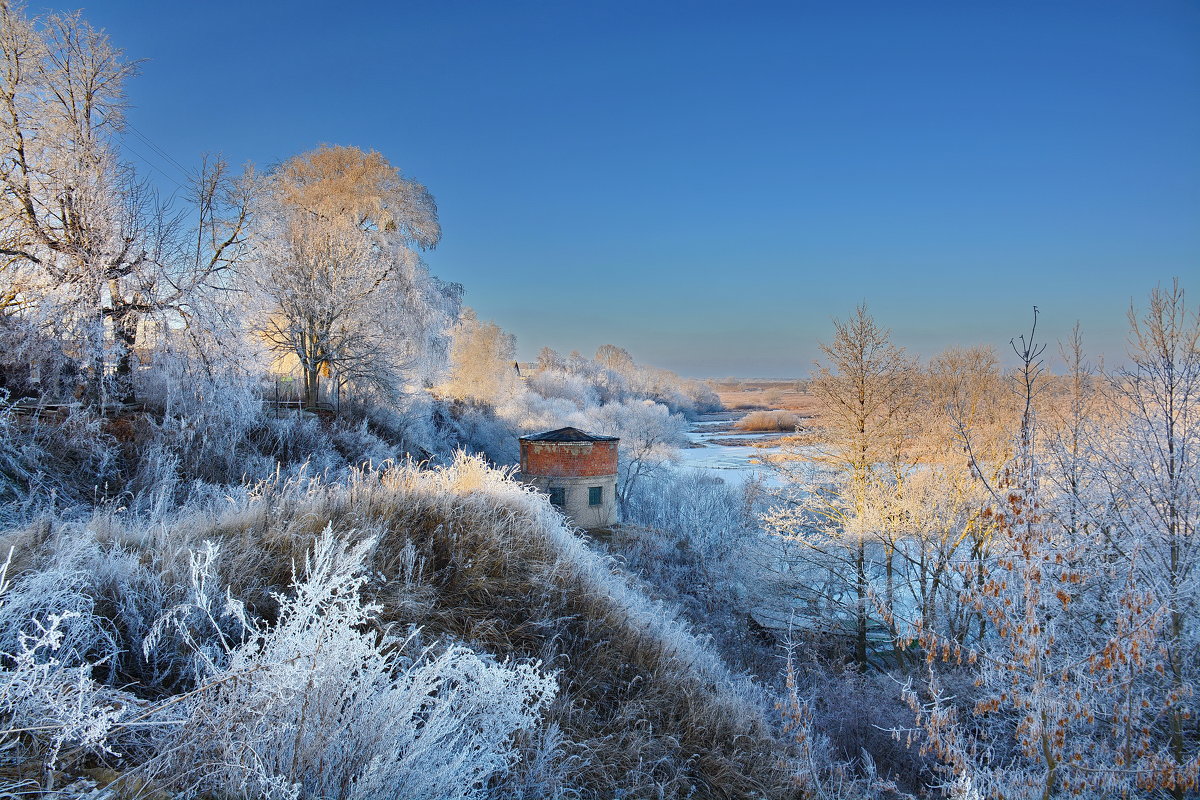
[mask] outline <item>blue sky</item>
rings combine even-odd
[[[176,160],[191,166],[204,151],[265,166],[325,142],[377,149],[437,196],[445,239],[426,259],[438,276],[465,284],[467,303],[517,336],[525,358],[543,345],[590,354],[602,342],[625,346],[641,360],[691,375],[790,376],[806,374],[831,321],[864,300],[900,343],[928,357],[951,343],[1003,346],[1025,327],[1036,303],[1048,336],[1062,336],[1078,319],[1093,352],[1120,359],[1128,304],[1177,275],[1200,301],[1200,3],[1169,0],[1117,2],[467,3],[452,0],[402,3],[110,2],[83,8],[131,56],[147,60],[130,86],[130,122]],[[179,172],[132,137],[130,158],[148,160],[165,187]]]

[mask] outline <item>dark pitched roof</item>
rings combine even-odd
[[[533,435],[519,437],[523,441],[552,442],[585,442],[618,441],[619,437],[593,435],[572,427],[562,428]]]

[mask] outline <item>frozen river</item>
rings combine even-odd
[[[690,424],[688,435],[693,447],[680,449],[680,466],[710,470],[730,482],[741,482],[760,474],[769,483],[774,483],[777,479],[770,469],[759,461],[775,449],[751,446],[748,442],[768,442],[779,438],[779,434],[748,434],[732,430],[732,424],[741,413],[725,413],[704,415]]]

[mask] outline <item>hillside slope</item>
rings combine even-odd
[[[521,695],[506,742],[494,741],[497,768],[477,779],[473,797],[785,797],[791,795],[788,761],[764,694],[750,681],[732,673],[671,609],[645,599],[612,560],[596,553],[538,496],[476,459],[462,457],[449,467],[428,471],[409,466],[357,473],[346,483],[295,482],[260,487],[220,506],[146,523],[99,515],[85,524],[47,522],[3,535],[2,546],[15,548],[2,608],[7,653],[20,650],[17,633],[71,610],[62,642],[53,646],[59,672],[89,663],[101,706],[105,691],[120,693],[107,751],[97,741],[56,741],[15,732],[4,773],[13,781],[34,773],[29,766],[54,761],[60,782],[97,766],[100,783],[121,775],[126,788],[144,780],[173,793],[240,794],[234,770],[219,784],[197,782],[194,763],[185,774],[164,753],[183,747],[181,736],[205,710],[197,698],[218,706],[232,683],[254,689],[285,665],[311,656],[303,646],[264,668],[284,628],[295,633],[302,610],[310,616],[304,637],[340,615],[349,620],[342,635],[396,674],[412,675],[458,647],[483,660],[477,668]],[[271,778],[310,797],[321,765],[303,763],[305,750],[297,746],[285,773]],[[176,721],[150,740],[127,720],[162,713]],[[337,685],[361,698],[357,665]],[[18,704],[9,703],[4,723],[10,730],[23,726]],[[558,683],[553,701],[535,686],[548,675]],[[322,574],[314,553],[334,563]],[[310,676],[295,696],[307,702]],[[290,713],[280,726],[303,727]],[[235,676],[231,663],[251,665]],[[424,711],[411,724],[428,724]]]

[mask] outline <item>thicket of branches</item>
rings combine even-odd
[[[1129,352],[1123,366],[1104,372],[1088,362],[1079,330],[1060,349],[1066,372],[1052,376],[1036,326],[1012,343],[1021,367],[1003,371],[991,348],[953,349],[922,365],[895,346],[863,307],[839,323],[810,389],[820,402],[820,426],[779,458],[778,467],[789,479],[764,521],[789,543],[794,592],[804,600],[798,623],[808,634],[838,638],[858,670],[891,672],[902,681],[917,722],[897,734],[930,756],[941,777],[930,781],[959,796],[1003,797],[1108,796],[1193,796],[1200,786],[1200,726],[1195,708],[1200,654],[1200,542],[1196,531],[1200,481],[1200,320],[1177,285],[1153,290],[1145,310],[1130,310]]]

